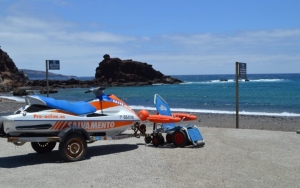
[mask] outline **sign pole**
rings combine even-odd
[[[46,74],[47,90],[47,97],[49,97],[49,86],[48,73],[48,69],[53,70],[60,70],[60,61],[58,60],[46,60]]]
[[[236,62],[236,127],[238,130],[239,126],[239,86],[238,82],[239,78],[244,79],[245,79],[245,81],[249,80],[247,78],[247,64],[245,63]]]
[[[47,97],[49,97],[49,87],[48,74],[48,60],[46,60],[46,75],[47,89]]]
[[[236,62],[236,79],[235,77],[236,85],[236,129],[240,128],[239,127],[239,86],[238,82],[239,76],[239,62]]]

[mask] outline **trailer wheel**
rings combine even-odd
[[[187,141],[187,137],[185,133],[186,132],[184,132],[181,130],[177,130],[173,132],[172,136],[173,144],[177,147],[184,147],[186,145]]]
[[[156,146],[163,145],[164,143],[164,137],[161,135],[155,135],[157,136],[153,136],[152,143],[155,147]]]
[[[159,146],[160,144],[160,140],[159,136],[153,136],[152,143],[154,146]]]
[[[160,135],[158,136],[159,138],[159,145],[164,145],[165,140],[163,136],[164,135]]]
[[[85,156],[87,151],[87,143],[85,139],[82,135],[78,134],[70,134],[70,135],[66,137],[64,141],[60,143],[59,148],[59,152],[63,160],[69,162],[73,162],[82,160]]]
[[[166,134],[166,139],[167,143],[172,143],[172,134],[168,134],[170,133]]]
[[[152,139],[151,136],[147,135],[148,136],[145,136],[144,140],[146,144],[147,144],[151,143]]]
[[[34,150],[38,153],[44,153],[51,152],[54,148],[56,146],[56,142],[31,142],[31,145]]]

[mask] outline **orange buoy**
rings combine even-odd
[[[181,120],[181,118],[177,117],[170,116],[160,115],[149,115],[149,117],[147,117],[148,120],[155,123],[173,123],[180,122]]]
[[[138,112],[138,116],[141,120],[142,121],[148,120],[147,119],[148,115],[149,117],[149,112],[146,110],[141,110]]]
[[[190,121],[195,120],[198,118],[196,117],[198,116],[189,114],[183,113],[172,113],[173,116],[178,117],[182,119],[184,118],[184,121]]]

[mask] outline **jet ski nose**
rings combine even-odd
[[[6,136],[6,133],[4,131],[3,121],[8,120],[6,118],[2,117],[0,117],[0,137],[2,137]]]

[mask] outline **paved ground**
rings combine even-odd
[[[100,141],[89,145],[87,157],[83,161],[72,163],[63,163],[58,156],[57,145],[53,152],[46,154],[36,154],[28,143],[20,147],[15,146],[4,139],[0,139],[0,177],[1,187],[83,187],[199,187],[300,187],[300,134],[289,132],[218,128],[202,128],[201,130],[206,143],[203,148],[175,148],[171,146],[166,146],[158,148],[144,145],[143,139],[132,138],[114,141]]]

